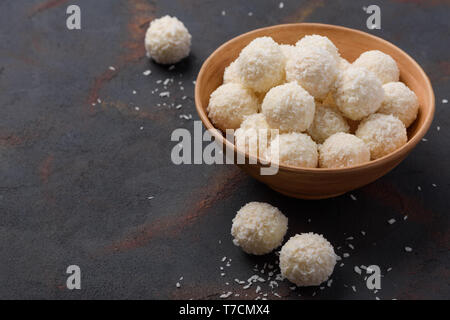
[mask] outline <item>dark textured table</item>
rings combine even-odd
[[[213,299],[228,291],[249,299],[257,298],[256,284],[246,290],[233,279],[245,280],[257,273],[267,279],[269,269],[260,274],[265,263],[272,264],[278,259],[275,254],[262,257],[248,256],[232,244],[230,233],[231,219],[242,205],[250,201],[266,201],[280,208],[289,218],[289,235],[311,231],[325,234],[340,255],[350,253],[335,267],[331,287],[292,289],[286,280],[272,290],[267,281],[259,284],[268,299],[385,299],[450,298],[449,278],[449,220],[450,172],[448,168],[450,132],[449,82],[450,78],[449,0],[422,1],[418,0],[375,1],[381,8],[382,30],[366,29],[367,14],[361,9],[371,1],[285,0],[281,10],[278,1],[155,1],[141,0],[119,1],[48,1],[0,1],[0,298],[49,298],[78,299],[92,298]],[[193,131],[193,120],[197,120],[193,96],[193,83],[202,63],[213,50],[228,39],[255,28],[283,23],[303,21],[337,24],[370,32],[396,44],[419,62],[431,79],[436,95],[436,117],[426,137],[405,161],[383,178],[350,194],[323,201],[304,201],[284,197],[249,177],[233,165],[173,165],[169,157],[175,142],[169,141],[172,130],[181,127]],[[165,14],[175,15],[187,25],[193,37],[191,56],[172,69],[156,65],[145,57],[143,38],[149,21]],[[382,289],[375,293],[366,288],[364,269],[359,275],[353,267],[373,264],[380,266],[383,274]],[[82,30],[66,29],[66,9],[69,4],[80,5]],[[66,285],[66,267],[74,264],[81,268],[81,290],[67,290]],[[156,80],[175,79],[167,85],[170,97],[159,97],[164,85]],[[149,68],[153,74],[144,77],[143,72]],[[192,114],[192,121],[179,117]]]

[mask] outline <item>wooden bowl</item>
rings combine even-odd
[[[261,163],[249,164],[249,156],[245,153],[246,163],[239,165],[243,170],[258,180],[266,184],[271,188],[287,196],[305,199],[318,199],[334,197],[370,183],[384,175],[398,165],[412,150],[424,136],[431,124],[434,115],[435,101],[433,90],[430,82],[427,76],[420,66],[406,53],[394,45],[382,39],[364,32],[339,26],[313,23],[300,23],[280,25],[259,29],[246,33],[230,40],[215,50],[202,66],[196,82],[195,93],[195,99],[197,111],[204,125],[208,129],[215,128],[207,116],[206,109],[208,105],[210,95],[216,88],[222,84],[224,68],[237,58],[240,52],[249,42],[258,37],[269,36],[281,44],[295,44],[302,36],[316,34],[327,36],[339,49],[341,56],[352,62],[362,53],[369,50],[379,50],[392,56],[396,61],[400,70],[400,80],[415,92],[420,102],[420,109],[416,120],[408,129],[408,142],[399,149],[388,155],[361,165],[343,168],[330,169],[322,168],[303,168],[285,165],[280,165],[277,175],[260,175]],[[217,142],[222,143],[224,147],[233,151],[235,156],[239,152],[231,142],[225,139],[220,132],[212,132]]]

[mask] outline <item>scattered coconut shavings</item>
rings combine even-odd
[[[344,265],[344,263],[342,263],[341,262],[340,267],[343,267]]]
[[[403,220],[407,220],[408,219],[408,215],[405,215],[403,218]]]
[[[142,126],[138,129],[143,130],[145,128]]]
[[[355,201],[357,201],[356,195],[355,197],[353,194],[350,194],[351,199]]]
[[[448,100],[446,99],[442,99],[442,103],[445,104],[449,103],[448,102]]]
[[[327,282],[327,286],[330,287],[331,287],[333,280],[334,279],[329,279]]]
[[[114,71],[116,71],[116,68],[113,66],[109,66],[109,70]]]
[[[178,105],[174,108],[179,109],[183,106],[180,104]]]
[[[362,230],[361,233],[364,237],[366,234],[366,232]]]
[[[387,221],[390,225],[391,225],[395,223],[397,221],[393,218],[392,218]]]
[[[279,4],[279,9],[283,9],[284,8],[284,4],[285,3],[281,2]]]
[[[138,91],[134,90],[132,92],[134,95],[138,93],[136,92]]]
[[[253,16],[253,14],[254,13],[250,12],[249,11],[248,16]]]
[[[102,102],[102,100],[98,98],[97,101],[97,103],[101,104]]]
[[[425,138],[422,138],[423,143],[424,142],[427,142],[429,140]]]
[[[351,256],[347,253],[343,253],[343,257],[345,258],[349,258],[347,257]]]
[[[351,286],[352,289],[355,293],[357,291],[355,286]]]
[[[362,270],[357,266],[355,266],[354,269],[355,272],[360,275],[362,274]]]
[[[225,16],[226,15],[226,11],[223,10],[221,13],[222,16]]]
[[[414,250],[410,247],[407,246],[404,248],[406,252],[411,252]]]
[[[151,70],[147,70],[142,73],[144,74],[142,75],[147,76],[151,74]]]
[[[418,191],[422,191],[422,190],[421,186],[417,186]]]
[[[137,105],[135,108],[136,111],[139,111],[140,109]]]
[[[154,199],[154,196],[148,196],[147,199],[150,200]]]
[[[162,92],[158,95],[161,97],[170,97],[170,92],[166,91],[164,92]]]
[[[434,182],[432,185],[435,189],[437,186]]]
[[[190,113],[189,115],[181,114],[179,117],[182,119],[188,120],[192,119],[192,115]]]
[[[225,273],[222,273],[220,274],[222,278],[223,277],[225,276]]]
[[[228,258],[225,256],[220,260],[223,262]]]
[[[176,288],[180,288],[181,286],[181,285],[178,281],[176,284]]]
[[[180,281],[182,281],[184,278],[182,275],[179,280]]]
[[[175,69],[175,65],[171,65],[168,69],[170,71],[174,69]]]
[[[228,298],[229,297],[233,294],[232,292],[228,292],[226,293],[225,293],[219,296],[219,298],[224,299]]]
[[[354,240],[354,237],[350,236],[345,239],[348,241]]]
[[[437,131],[440,131],[440,126],[438,126],[436,127]]]
[[[390,272],[392,269],[392,267],[389,267],[387,270],[387,272]]]
[[[348,244],[348,247],[352,249],[353,251],[355,249],[353,245],[352,244]]]

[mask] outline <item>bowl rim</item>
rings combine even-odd
[[[241,38],[263,31],[285,27],[300,27],[305,26],[338,29],[343,31],[355,33],[370,37],[385,44],[401,52],[419,71],[425,80],[426,91],[430,92],[430,98],[428,102],[430,106],[430,110],[426,116],[425,120],[422,126],[418,128],[417,133],[400,148],[380,158],[361,164],[339,168],[321,168],[317,167],[313,168],[292,166],[278,163],[279,170],[303,173],[342,173],[347,171],[362,170],[369,168],[378,167],[383,165],[394,159],[400,158],[404,154],[408,154],[420,141],[423,138],[430,127],[435,113],[435,95],[429,78],[420,65],[408,54],[403,50],[390,42],[379,37],[360,30],[341,26],[321,23],[291,23],[289,24],[281,24],[255,29],[239,35],[228,40],[213,51],[203,63],[196,79],[195,90],[195,100],[196,110],[204,126],[209,130],[216,140],[221,142],[227,148],[232,148],[235,154],[238,153],[245,156],[245,165],[256,165],[256,163],[246,162],[251,158],[256,159],[259,165],[261,162],[260,158],[241,151],[221,134],[219,129],[215,128],[206,113],[206,108],[202,108],[202,104],[200,100],[200,86],[203,75],[206,71],[206,66],[209,64],[213,57],[225,47]]]

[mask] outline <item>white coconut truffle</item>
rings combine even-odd
[[[394,82],[399,81],[399,70],[397,65],[394,59],[389,55],[377,50],[373,50],[371,51],[367,51],[361,54],[360,57],[353,62],[353,65],[359,67],[364,67],[373,72],[380,80],[382,84],[390,82]]]
[[[265,117],[262,113],[258,113],[246,117],[242,123],[240,128],[236,130],[235,135],[235,142],[237,147],[243,150],[251,155],[256,156],[265,157],[267,149],[270,143],[271,131],[269,126],[266,121]]]
[[[237,129],[246,116],[257,113],[258,109],[258,101],[256,96],[248,89],[237,83],[228,83],[220,86],[211,94],[207,111],[209,117],[216,127],[224,131],[227,129]]]
[[[167,15],[163,17],[152,21],[147,31],[145,37],[145,46],[148,56],[155,60],[157,63],[164,64],[173,64],[178,62],[189,55],[191,43],[191,36],[189,32],[182,22],[175,17],[171,17]]]
[[[291,58],[295,51],[295,46],[293,45],[286,44],[282,44],[280,45],[279,45],[281,50],[283,53],[286,59],[286,61]]]
[[[319,47],[324,49],[330,53],[333,57],[333,58],[337,60],[340,56],[338,50],[331,40],[327,37],[318,35],[307,35],[300,39],[296,44],[297,47]]]
[[[234,238],[233,243],[241,248],[247,253],[257,255],[261,255],[269,253],[276,248],[280,246],[287,231],[288,219],[283,215],[279,209],[267,203],[257,202],[250,202],[241,208],[233,220],[231,233]]]
[[[307,134],[294,132],[292,133],[279,134],[272,140],[267,155],[267,159],[275,163],[299,167],[306,167],[313,168],[317,167],[318,161],[318,155],[317,144]]]
[[[387,114],[391,114],[399,118],[404,124],[407,129],[415,120],[417,116],[419,108],[419,104],[418,99],[415,93],[407,87],[404,83],[400,82],[391,82],[383,85],[384,93],[384,99],[378,113]]]
[[[349,132],[349,126],[347,122],[337,109],[324,105],[320,105],[316,104],[316,109],[314,119],[312,123],[307,132],[317,143],[322,143],[329,137],[334,134],[338,132]]]
[[[292,58],[287,60],[286,67],[286,82],[295,81],[299,84],[315,98],[318,99],[324,99],[330,91],[338,73],[338,66],[337,61],[328,51],[321,47],[314,47],[307,46],[303,47],[296,47]]]
[[[370,71],[364,68],[352,66],[350,66],[339,75],[335,85],[335,89],[333,92],[333,98],[340,111],[347,117],[353,120],[359,120],[375,112],[379,109],[384,98],[384,92],[380,80]]]
[[[401,121],[396,117],[391,115],[379,114],[378,113],[370,116],[362,121],[359,125],[355,135],[364,141],[369,148],[371,153],[371,159],[374,160],[382,157],[398,149],[407,142],[407,134],[406,129],[402,121]]]
[[[313,233],[298,234],[292,237],[285,243],[280,252],[280,267],[282,275],[298,286],[317,286],[326,281],[332,274],[335,266],[337,257],[331,244],[321,235]]]
[[[313,121],[315,110],[315,104],[314,99],[308,92],[295,82],[291,82],[273,88],[268,92],[264,98],[261,109],[265,116],[268,124],[272,128],[278,129],[282,132],[286,132],[293,131],[302,132],[308,129]]]
[[[370,151],[367,145],[359,138],[351,134],[340,132],[329,137],[319,148],[319,166],[323,168],[341,168],[361,164],[370,161]]]
[[[223,82],[224,84],[229,83],[240,83],[240,80],[239,75],[237,69],[237,62],[235,59],[229,66],[225,68],[223,78]]]
[[[350,65],[351,67],[351,63],[349,62],[345,59],[341,57],[339,57],[338,62],[338,67],[339,71],[343,71],[349,67]]]
[[[270,88],[279,84],[284,80],[285,57],[278,44],[271,37],[261,37],[255,39],[242,50],[237,61],[237,68],[240,79],[243,84],[257,92],[267,92]]]

